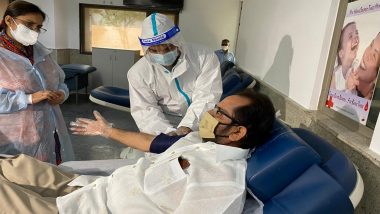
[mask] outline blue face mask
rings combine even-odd
[[[168,52],[164,54],[154,54],[150,53],[150,58],[152,62],[160,64],[164,66],[169,66],[173,64],[177,58],[178,56],[178,52],[176,48],[175,50]]]

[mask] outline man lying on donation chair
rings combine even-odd
[[[73,134],[88,135],[98,135],[112,139],[131,147],[144,151],[148,151],[160,154],[150,158],[140,158],[136,164],[122,167],[113,172],[110,176],[89,176],[66,173],[54,166],[40,162],[32,158],[22,155],[11,158],[0,159],[0,164],[2,176],[0,180],[0,201],[2,212],[29,213],[85,213],[125,213],[127,209],[129,213],[141,212],[146,213],[241,213],[245,202],[245,176],[247,164],[246,159],[249,150],[263,143],[268,136],[275,118],[273,104],[266,95],[247,90],[235,95],[229,96],[203,115],[200,121],[199,132],[192,132],[184,136],[170,136],[163,134],[156,136],[143,133],[129,132],[112,127],[98,112],[94,112],[96,120],[80,118],[75,122],[71,122]],[[256,210],[262,213],[262,206]]]

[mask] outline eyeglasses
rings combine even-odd
[[[13,19],[21,21],[23,25],[24,25],[31,30],[35,31],[36,32],[41,34],[46,32],[47,30],[40,25],[39,25],[36,23],[13,17]]]
[[[233,123],[227,125],[232,125],[236,124],[237,125],[242,124],[237,120],[235,119],[231,116],[227,114],[224,110],[219,107],[220,106],[215,105],[214,109],[212,110],[214,111],[216,116],[220,118],[224,116],[231,120],[232,122]]]
[[[148,48],[148,52],[154,54],[164,54],[171,51],[175,50],[176,46],[175,46],[171,44],[159,44],[161,45],[152,46]]]

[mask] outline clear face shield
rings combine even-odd
[[[147,60],[151,62],[160,64],[164,66],[168,66],[172,65],[181,54],[183,52],[182,48],[183,44],[179,31],[179,27],[175,26],[163,34],[161,34],[150,38],[142,39],[144,38],[139,38],[141,44],[144,51],[144,54]]]

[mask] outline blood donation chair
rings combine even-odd
[[[128,89],[110,86],[100,86],[96,88],[92,90],[91,90],[89,98],[91,101],[97,104],[115,109],[130,112],[130,106],[129,91]]]
[[[77,104],[78,102],[78,98],[79,90],[81,89],[85,89],[85,93],[87,94],[88,80],[88,75],[93,72],[96,71],[96,68],[92,66],[83,64],[63,64],[65,65],[61,65],[61,67],[65,74],[65,79],[64,81],[70,91],[75,91],[76,99],[75,99]]]
[[[253,150],[247,161],[246,181],[248,194],[243,213],[250,213],[257,204],[249,194],[253,193],[264,205],[264,214],[290,213],[303,214],[321,214],[352,213],[362,197],[364,189],[362,178],[352,162],[341,152],[326,141],[306,129],[298,128],[291,128],[278,120],[274,123],[273,130],[267,142]],[[137,160],[123,159],[115,160],[89,161],[73,161],[64,163],[59,166],[65,170],[81,174],[109,174],[118,167],[128,164],[133,164]]]
[[[252,193],[264,203],[264,214],[271,214],[284,213],[315,214],[353,213],[363,194],[364,188],[363,180],[352,162],[341,152],[326,141],[308,130],[300,128],[290,128],[279,121],[276,121],[271,136],[267,142],[256,149],[248,160],[248,166],[246,175],[247,187],[248,192]]]
[[[228,70],[227,70],[222,78],[223,92],[222,97],[221,95],[221,100],[228,96],[232,95],[247,88],[252,88],[255,86],[256,82],[252,76],[237,67],[233,67]]]
[[[225,62],[221,63],[220,67],[221,73],[222,78],[226,72],[227,71],[232,68],[236,66],[235,65],[233,62],[229,61],[223,61]]]

